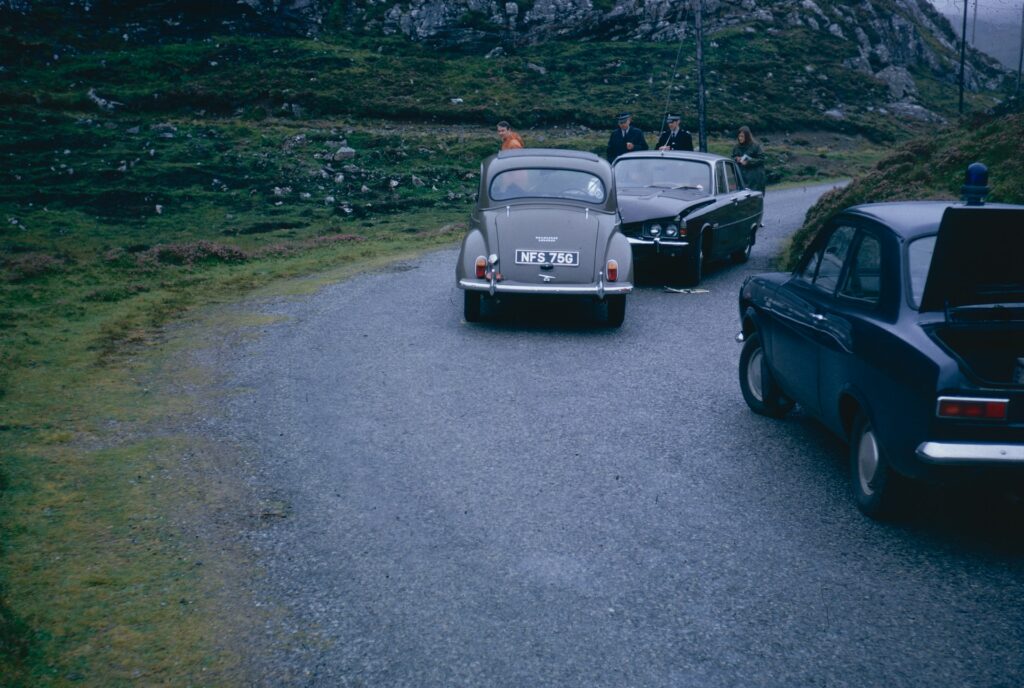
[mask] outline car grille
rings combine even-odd
[[[638,238],[642,236],[644,223],[624,223],[621,227],[624,234],[628,236]]]

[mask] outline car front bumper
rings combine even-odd
[[[948,465],[1015,465],[1024,466],[1024,444],[977,443],[955,442],[923,442],[917,447],[916,454],[921,461],[931,464]]]
[[[600,299],[610,295],[624,295],[630,293],[633,289],[633,285],[627,282],[603,283],[580,285],[564,285],[546,284],[540,285],[522,284],[484,280],[461,279],[458,284],[460,288],[468,290],[488,292],[492,295],[499,294],[525,294],[548,295],[583,296],[592,296]]]
[[[627,239],[635,254],[657,254],[674,256],[679,255],[689,250],[691,245],[688,240],[675,240],[653,239],[627,236]]]

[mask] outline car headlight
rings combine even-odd
[[[665,229],[665,235],[668,237],[676,237],[678,234],[678,227],[674,224],[668,224]]]
[[[661,232],[662,232],[662,228],[660,224],[655,223],[651,225],[649,231],[651,235],[655,237],[660,236]]]

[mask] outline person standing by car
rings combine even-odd
[[[502,141],[500,150],[519,149],[524,148],[524,142],[521,136],[513,130],[508,122],[503,120],[497,123],[497,132]]]
[[[745,125],[740,127],[737,136],[737,143],[732,150],[732,157],[741,167],[743,178],[748,188],[763,192],[765,191],[764,153],[760,144],[753,136],[749,127]]]
[[[613,162],[619,156],[627,152],[648,150],[648,145],[645,139],[643,131],[631,125],[632,113],[624,112],[617,115],[618,127],[611,132],[606,152],[606,157],[609,162]]]
[[[667,128],[661,135],[656,146],[656,150],[665,151],[675,150],[680,151],[694,151],[692,136],[687,130],[681,128],[680,123],[680,116],[670,114],[666,116]]]

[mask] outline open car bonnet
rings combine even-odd
[[[921,302],[920,311],[942,311],[965,306],[1024,304],[1024,207],[992,206],[957,206],[946,209],[941,221]]]
[[[619,188],[617,192],[620,216],[625,223],[638,222],[651,219],[673,217],[689,206],[706,204],[714,201],[704,190],[684,189],[660,189],[647,187],[639,188]]]

